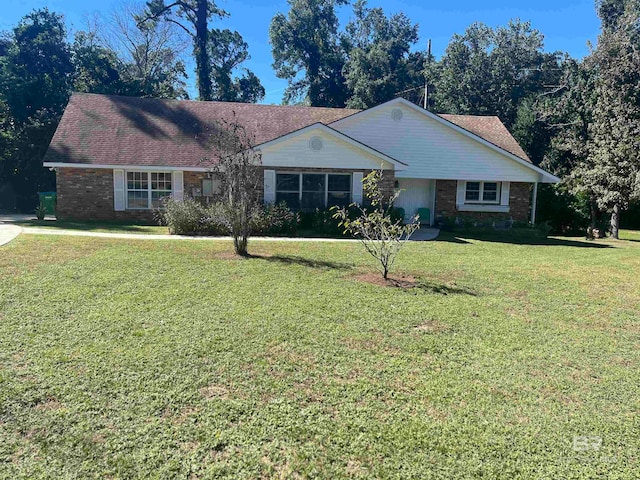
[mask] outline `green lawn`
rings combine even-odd
[[[33,227],[51,229],[60,229],[86,231],[104,233],[123,233],[146,234],[168,234],[168,230],[166,226],[152,225],[142,225],[118,222],[79,222],[55,220],[38,220],[34,219],[32,220],[16,221],[11,223],[25,227]]]
[[[230,255],[231,242],[133,241],[93,238],[23,235],[0,250],[0,478],[339,478],[636,479],[640,470],[640,242],[555,240],[536,246],[442,236],[440,241],[409,244],[399,258],[397,270],[418,278],[422,286],[407,291],[353,280],[372,265],[356,243],[252,243],[253,259],[237,259]],[[596,436],[602,439],[600,450],[574,451],[573,436]]]

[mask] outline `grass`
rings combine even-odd
[[[145,225],[120,222],[95,222],[91,221],[83,222],[66,221],[58,220],[41,220],[34,219],[28,220],[13,221],[12,223],[25,227],[33,227],[50,229],[71,230],[105,233],[124,233],[147,234],[168,234],[167,227],[156,225]]]
[[[419,280],[420,286],[407,290],[372,285],[353,279],[372,267],[356,243],[251,243],[254,258],[238,259],[229,254],[231,242],[132,241],[112,239],[23,235],[0,250],[0,478],[436,478],[539,479],[637,478],[640,393],[640,242],[587,242],[558,238],[534,246],[443,235],[441,241],[408,244],[395,269]],[[601,436],[600,450],[575,451],[573,436]]]
[[[633,241],[640,242],[640,231],[626,230],[621,230],[619,234],[620,238],[624,240],[628,240]]]

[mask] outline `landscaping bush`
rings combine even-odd
[[[185,198],[182,202],[170,198],[164,201],[163,209],[157,212],[156,217],[161,225],[167,225],[171,234],[180,235],[200,235],[223,236],[229,235],[229,229],[224,220],[225,218],[224,205],[220,203],[214,203],[210,205],[205,205],[198,201],[191,198]],[[266,205],[262,211],[253,214],[253,229],[255,234],[292,236],[296,235],[300,219],[299,214],[291,211],[286,204],[282,203],[277,205]]]
[[[344,229],[340,225],[340,221],[334,217],[334,213],[330,209],[324,210],[317,209],[313,212],[300,212],[299,228],[304,234],[331,237],[342,237],[350,235],[344,233]],[[349,218],[353,220],[358,216],[358,211],[355,207],[351,206],[347,208],[349,213]]]
[[[291,211],[285,203],[281,202],[280,204],[267,204],[264,208],[263,214],[258,227],[257,233],[265,235],[284,236],[296,236],[300,219],[299,213]]]
[[[224,228],[219,222],[215,209],[215,205],[211,206],[207,206],[191,198],[186,198],[181,201],[177,201],[172,198],[164,200],[163,209],[157,212],[156,217],[160,224],[167,226],[171,234],[180,235],[224,235],[227,233]]]
[[[587,195],[576,195],[571,193],[563,186],[539,185],[538,196],[537,219],[537,223],[547,223],[552,234],[575,235],[584,235],[589,224],[590,220],[590,214],[589,201]]]
[[[35,212],[36,218],[41,221],[44,220],[45,216],[46,216],[47,212],[46,206],[42,203],[41,203],[36,207]]]

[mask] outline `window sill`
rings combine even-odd
[[[510,211],[510,207],[508,205],[476,204],[457,204],[456,207],[458,211],[467,212],[486,212],[503,213],[507,213]]]

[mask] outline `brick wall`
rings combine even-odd
[[[114,211],[113,170],[107,169],[65,168],[56,169],[57,185],[57,218],[64,220],[77,220],[132,221],[140,223],[156,223],[153,210],[127,210],[118,212]],[[207,177],[206,172],[194,172],[184,171],[184,196],[191,196],[194,187],[200,187],[202,179]],[[308,168],[287,168],[280,169],[269,167],[259,167],[263,170],[266,168],[278,171],[293,171],[305,173],[322,173],[341,172],[334,169]],[[393,171],[385,171],[382,187],[387,195],[393,194],[395,178]],[[258,187],[262,198],[263,183],[261,181]],[[366,176],[371,170],[354,170],[362,172]]]
[[[470,217],[480,219],[494,219],[498,218],[511,219],[518,222],[528,222],[530,217],[531,188],[532,184],[519,182],[510,182],[510,197],[509,201],[510,211],[506,213],[490,212],[459,212],[456,207],[456,201],[457,181],[453,180],[436,180],[436,205],[435,207],[436,217],[446,217],[452,219],[456,217]]]
[[[372,171],[370,170],[341,170],[322,168],[294,168],[260,167],[261,171],[268,170],[274,170],[278,173],[288,172],[303,173],[345,173],[362,172],[364,177]],[[184,181],[185,195],[191,196],[194,187],[201,187],[201,183],[202,179],[207,177],[206,172],[184,172]],[[390,196],[394,190],[395,177],[393,171],[385,171],[383,177],[382,188],[386,195]],[[264,194],[263,192],[264,184],[260,181],[258,188],[261,199]]]
[[[103,220],[132,221],[144,223],[155,223],[153,211],[124,211],[118,212],[114,211],[113,171],[109,169],[65,168],[56,168],[57,194],[56,214],[58,219],[65,220]]]

